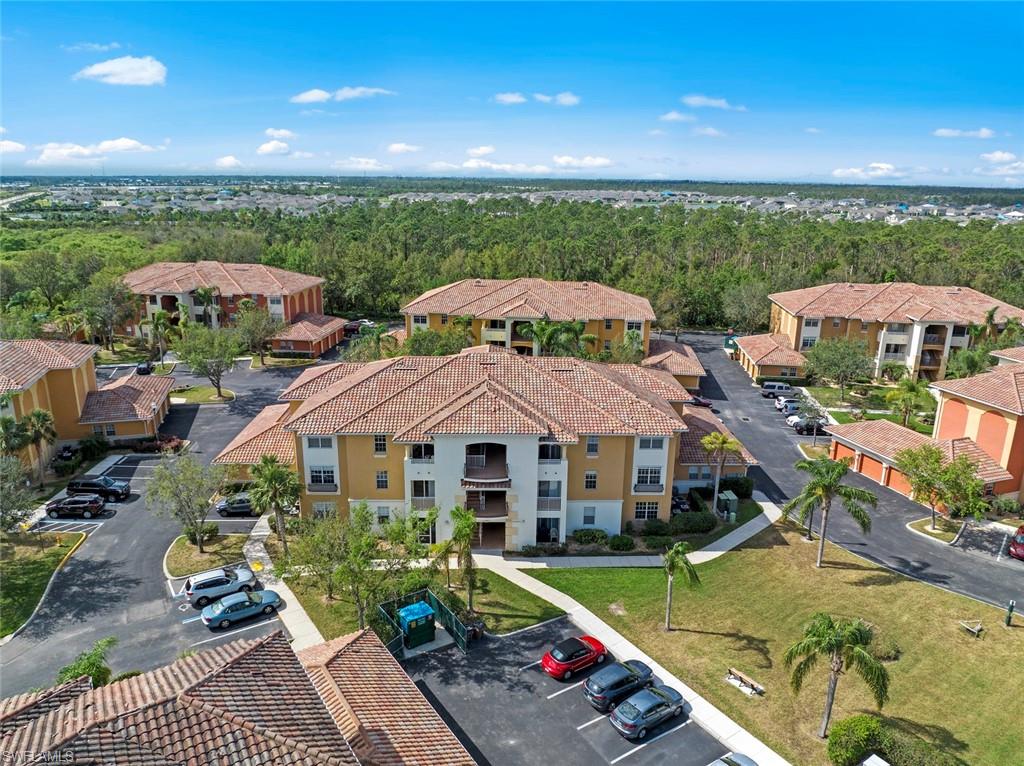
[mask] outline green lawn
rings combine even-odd
[[[845,396],[845,401],[840,400],[840,392],[838,387],[828,386],[808,386],[807,390],[824,408],[831,408],[843,406],[853,406],[868,409],[889,409],[890,405],[885,400],[885,393],[893,389],[890,387],[874,385],[855,385],[846,387]],[[853,393],[854,389],[866,388],[868,392],[867,396],[858,396]]]
[[[264,364],[260,365],[259,356],[252,356],[251,369],[259,369],[263,367],[296,367],[307,366],[315,364],[318,360],[314,358],[278,358],[267,356],[265,357]]]
[[[929,516],[923,519],[912,522],[910,526],[916,530],[947,543],[952,542],[962,525],[963,522],[947,519],[939,515],[936,520],[936,529],[932,531],[931,524],[931,517]]]
[[[933,425],[921,423],[916,417],[912,415],[907,426],[925,435],[931,436],[933,432]],[[891,413],[865,413],[865,420],[876,420],[885,419],[902,425],[902,418],[900,415]],[[829,413],[837,422],[842,424],[854,422],[854,419],[850,413],[840,410],[830,410]]]
[[[166,558],[166,565],[169,573],[175,577],[181,577],[245,560],[243,548],[248,536],[244,533],[235,535],[221,535],[204,544],[204,552],[200,554],[197,547],[188,541],[185,536],[179,536],[172,544]]]
[[[664,633],[665,575],[658,569],[524,570],[577,599],[738,722],[796,764],[827,764],[825,748],[816,735],[825,696],[827,670],[822,663],[810,674],[800,695],[793,694],[781,656],[801,636],[803,624],[817,611],[863,618],[874,626],[881,643],[895,642],[903,651],[898,661],[887,663],[891,679],[891,698],[882,713],[973,765],[999,766],[1020,761],[1020,709],[1010,681],[1024,654],[1024,619],[1011,629],[1002,626],[1002,611],[871,565],[829,544],[824,569],[813,567],[817,545],[803,542],[797,528],[778,524],[751,539],[746,546],[698,567],[703,586],[695,592],[676,584],[673,632]],[[833,720],[875,709],[863,683],[851,672],[841,677]],[[722,680],[730,666],[749,674],[766,688],[764,697],[748,698]],[[981,618],[987,630],[979,640],[967,634],[957,623]]]
[[[675,539],[688,542],[697,550],[706,546],[726,535],[745,523],[757,517],[762,511],[758,503],[750,499],[741,499],[739,503],[736,524],[721,522],[713,531],[702,534],[691,534],[679,536]]]
[[[0,636],[5,636],[17,629],[29,618],[43,594],[51,576],[68,551],[85,536],[81,533],[59,534],[6,535],[0,543],[0,621]]]
[[[821,444],[814,446],[808,443],[801,443],[797,446],[803,454],[809,459],[817,459],[828,456],[829,450],[827,436],[824,445]]]
[[[154,365],[153,374],[160,375],[168,375],[172,373],[176,365],[175,361],[166,363]]]
[[[186,404],[198,404],[221,403],[233,401],[235,397],[235,393],[225,388],[222,388],[223,397],[218,399],[215,388],[211,386],[196,386],[173,391],[169,394],[172,399],[184,399]]]
[[[113,353],[103,347],[97,354],[94,361],[98,364],[117,364],[136,363],[146,361],[150,355],[148,349],[137,349],[126,343],[119,341],[115,341]]]

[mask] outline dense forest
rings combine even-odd
[[[970,286],[1016,305],[1024,307],[1024,227],[973,223],[963,227],[940,220],[924,220],[895,227],[881,223],[813,221],[780,214],[765,216],[729,209],[689,211],[675,207],[620,209],[594,204],[568,203],[532,205],[515,198],[467,204],[461,202],[353,206],[328,214],[303,218],[253,211],[187,215],[165,220],[78,222],[57,227],[43,222],[5,220],[0,235],[0,306],[5,311],[5,335],[17,334],[17,313],[50,311],[75,300],[88,285],[101,292],[118,274],[156,260],[214,260],[263,263],[324,277],[327,311],[344,317],[393,315],[403,302],[426,289],[466,277],[507,278],[526,275],[607,283],[651,298],[663,326],[735,326],[752,331],[767,322],[767,293],[833,281],[907,281]]]

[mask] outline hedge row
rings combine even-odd
[[[947,753],[913,734],[897,728],[873,715],[861,714],[838,721],[833,725],[828,737],[827,752],[830,761],[836,766],[856,766],[873,753],[880,755],[892,766],[961,766],[964,762],[953,755]]]

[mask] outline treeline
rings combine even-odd
[[[262,263],[325,277],[326,310],[341,316],[388,315],[426,289],[463,278],[538,276],[554,279],[598,281],[649,297],[664,326],[735,326],[751,331],[767,323],[767,293],[834,281],[903,281],[970,286],[1015,305],[1024,306],[1024,227],[973,223],[963,227],[941,220],[925,220],[895,227],[880,223],[815,221],[780,215],[758,215],[727,208],[693,211],[676,208],[617,209],[602,205],[571,203],[532,205],[520,200],[494,200],[471,205],[459,202],[355,206],[324,215],[304,218],[260,211],[184,214],[135,221],[71,223],[61,228],[39,223],[7,221],[0,235],[0,306],[31,305],[37,296],[49,307],[102,274],[103,279],[156,260],[213,260]]]

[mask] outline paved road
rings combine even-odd
[[[112,476],[132,482],[133,494],[127,502],[108,506],[113,510],[91,527],[89,537],[57,577],[50,594],[26,630],[0,649],[0,697],[51,684],[58,669],[103,636],[117,636],[120,644],[108,655],[115,673],[132,669],[147,670],[171,662],[182,650],[205,647],[239,637],[257,637],[281,626],[281,622],[251,623],[242,633],[212,633],[195,619],[197,612],[171,597],[171,590],[162,573],[162,558],[168,546],[181,531],[177,523],[149,512],[140,496],[156,458],[152,456],[129,456],[110,471]],[[193,452],[208,463],[264,405],[270,404],[302,368],[276,368],[261,371],[235,370],[225,377],[224,385],[237,393],[237,400],[227,405],[172,407],[162,430],[195,441]],[[248,532],[255,520],[217,520],[224,532]],[[178,367],[174,376],[184,383],[191,378],[186,368]],[[180,582],[170,584],[180,590]]]
[[[869,489],[878,497],[879,506],[872,514],[873,529],[865,536],[850,517],[840,509],[830,515],[827,537],[858,555],[926,582],[1004,607],[1011,598],[1024,604],[1024,563],[999,555],[994,541],[983,542],[973,533],[961,546],[951,547],[937,543],[908,530],[905,524],[929,514],[926,509],[905,497],[858,474],[850,474],[849,483]],[[679,338],[694,348],[708,373],[702,392],[715,402],[714,410],[761,463],[751,473],[759,488],[780,505],[799,492],[804,483],[804,475],[793,468],[793,463],[802,457],[795,445],[800,441],[810,441],[810,437],[797,437],[774,410],[771,400],[762,398],[742,368],[723,353],[721,335],[688,333]]]

